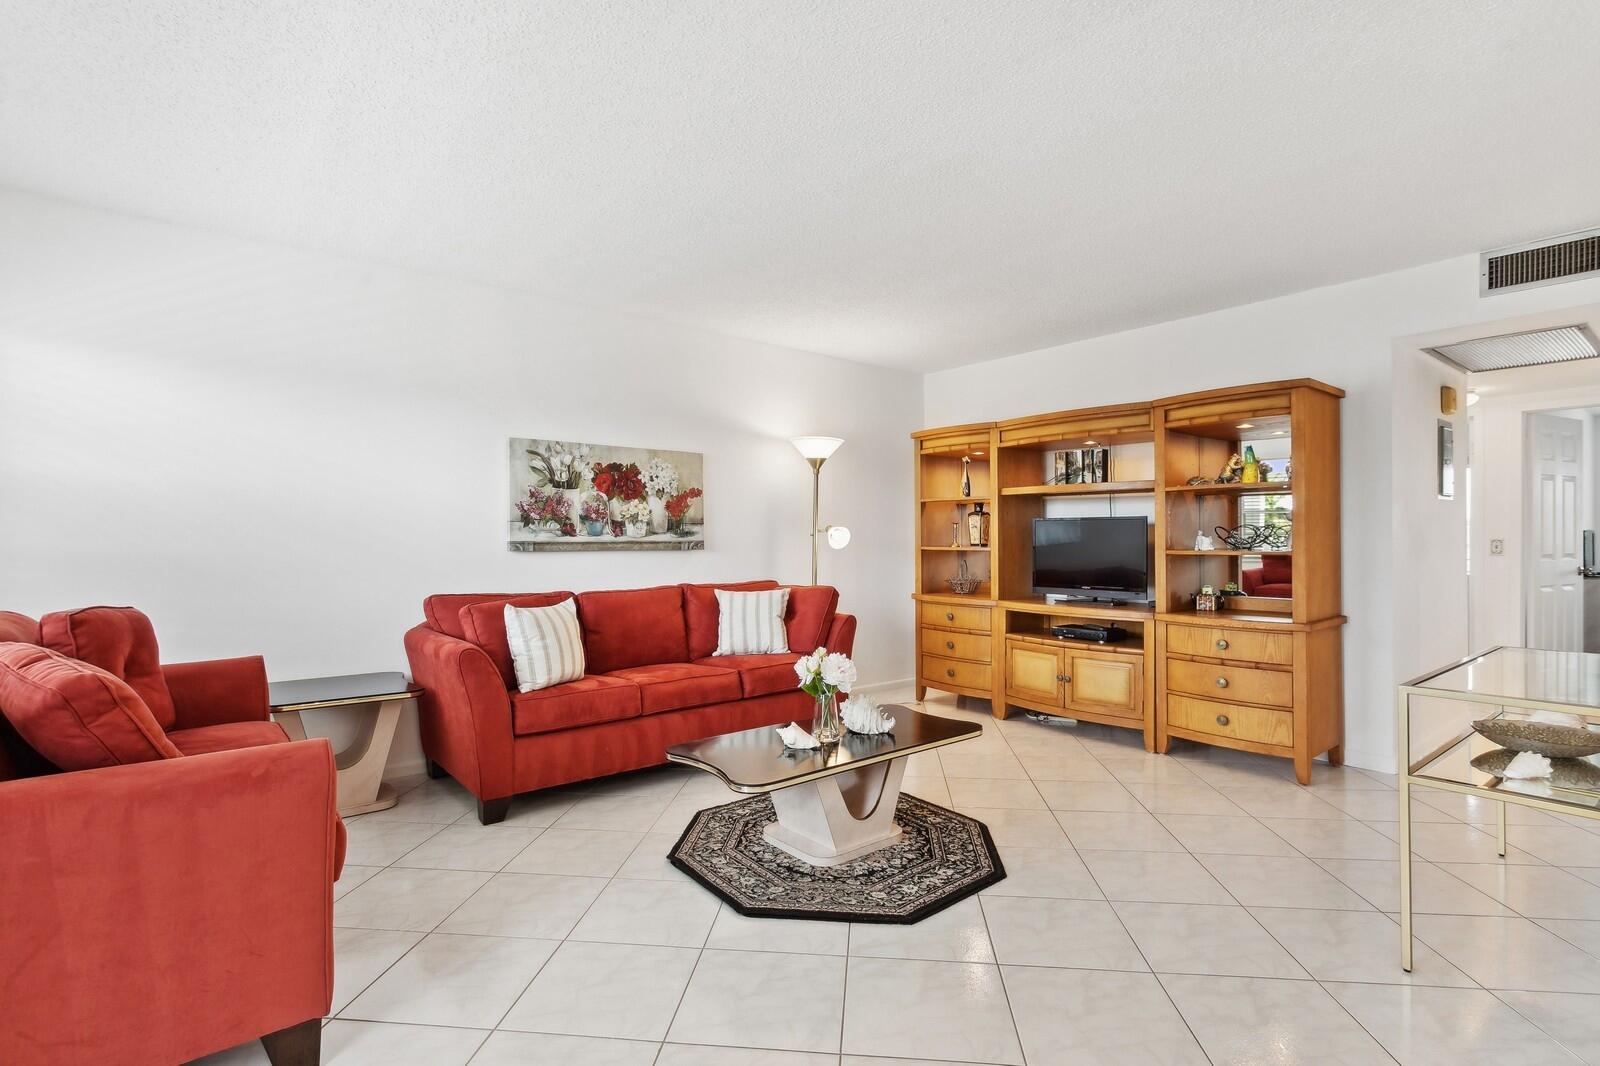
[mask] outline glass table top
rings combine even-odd
[[[1414,682],[1408,687],[1439,692],[1442,697],[1451,694],[1467,695],[1490,702],[1495,697],[1583,709],[1600,716],[1600,654],[1503,647],[1473,657],[1455,666]]]
[[[276,711],[379,701],[421,691],[420,687],[413,684],[401,672],[379,672],[274,682],[269,683],[269,703]]]
[[[666,750],[669,760],[712,772],[738,792],[764,792],[980,736],[981,724],[922,713],[901,705],[887,704],[882,709],[895,719],[895,728],[889,733],[874,735],[847,733],[837,744],[806,750],[786,749],[774,726],[766,726],[671,746]],[[809,729],[810,722],[799,723]]]

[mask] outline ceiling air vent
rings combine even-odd
[[[1582,326],[1570,326],[1479,339],[1431,348],[1432,352],[1468,372],[1481,372],[1590,358],[1599,354],[1593,339]]]
[[[1496,250],[1480,254],[1480,296],[1600,275],[1600,228]]]

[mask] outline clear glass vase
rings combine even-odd
[[[820,744],[829,744],[839,742],[843,733],[843,729],[838,708],[836,692],[816,697],[813,721],[812,735]]]

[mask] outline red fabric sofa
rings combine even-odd
[[[425,621],[406,633],[405,643],[414,680],[425,689],[419,700],[421,736],[431,775],[454,777],[477,798],[482,824],[502,821],[515,794],[660,764],[672,744],[761,725],[811,721],[812,700],[799,690],[793,662],[818,646],[849,654],[854,646],[855,617],[837,613],[838,591],[828,586],[791,586],[786,624],[790,654],[716,657],[718,611],[713,589],[755,590],[780,587],[774,580],[577,593],[575,597],[584,639],[587,674],[580,680],[525,694],[517,691],[503,620],[504,605],[538,606],[575,598],[571,592],[431,595],[424,602]]]
[[[1241,574],[1243,592],[1249,596],[1274,597],[1288,598],[1292,596],[1292,563],[1290,558],[1283,556],[1263,556],[1261,567],[1244,569]]]
[[[345,834],[337,813],[333,755],[326,739],[291,743],[269,716],[266,675],[260,657],[163,665],[144,616],[123,608],[93,608],[34,619],[0,611],[0,657],[12,686],[32,684],[16,664],[38,663],[44,646],[74,660],[53,666],[86,672],[85,661],[124,681],[145,699],[176,755],[62,773],[21,737],[0,701],[0,1040],[0,1063],[11,1065],[91,1062],[171,1066],[260,1037],[274,1066],[310,1066],[318,1061],[321,1021],[332,1001],[332,888],[343,862]]]

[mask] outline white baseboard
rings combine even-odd
[[[915,682],[915,678],[906,678],[857,686],[853,691],[858,692],[873,693],[890,690],[912,687]]]

